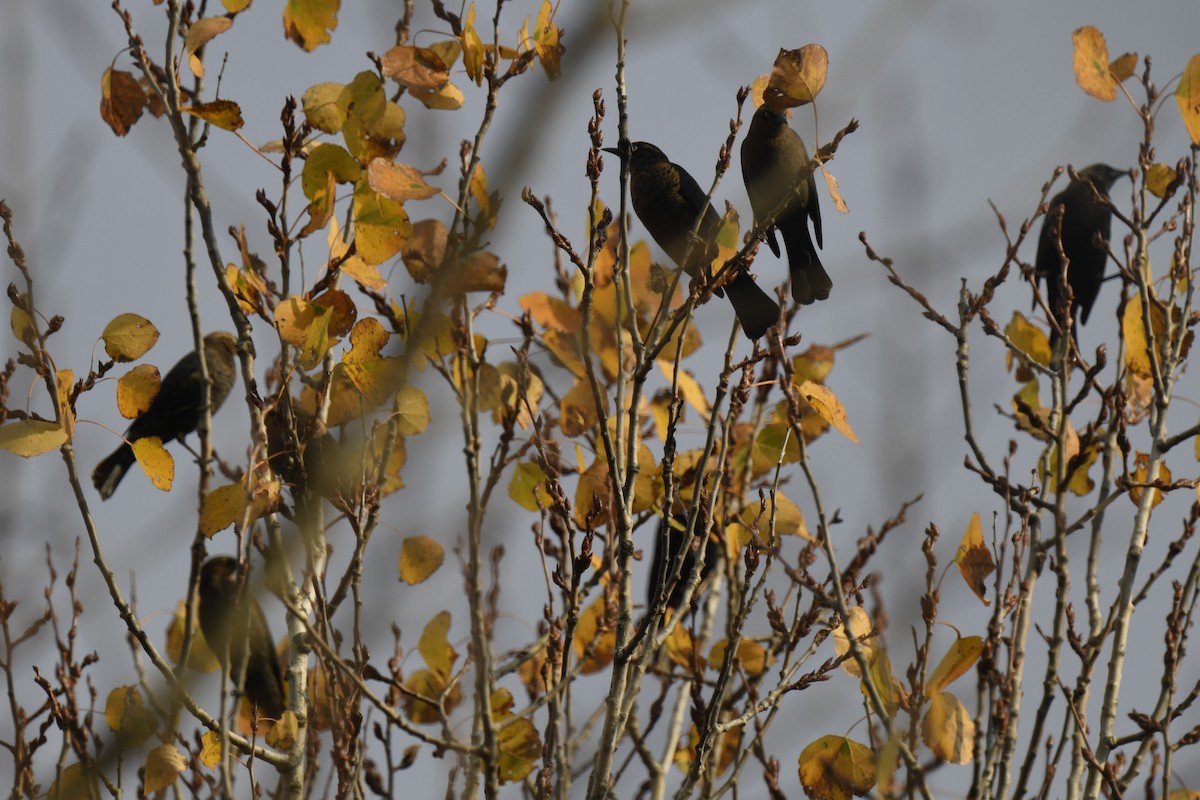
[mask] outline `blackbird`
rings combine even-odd
[[[1065,329],[1067,316],[1086,324],[1099,291],[1107,261],[1107,242],[1111,234],[1111,210],[1093,196],[1093,188],[1105,198],[1113,183],[1128,173],[1099,162],[1077,171],[1078,177],[1052,199],[1040,233],[1034,271],[1039,281],[1045,280],[1048,306],[1059,322],[1059,327]],[[1074,298],[1069,311],[1065,308],[1066,294],[1062,285],[1063,264],[1061,254],[1065,254],[1067,261],[1067,280]],[[1051,342],[1056,342],[1059,336],[1052,329]]]
[[[159,391],[146,411],[132,422],[125,435],[125,442],[98,464],[93,473],[93,482],[102,499],[107,501],[136,459],[129,443],[147,437],[159,437],[164,444],[194,431],[198,424],[204,400],[204,391],[198,355],[193,351],[181,359],[163,378]],[[211,380],[211,401],[213,414],[219,409],[229,394],[236,377],[236,337],[226,332],[213,332],[204,337],[208,373]]]
[[[654,554],[650,564],[651,572],[647,593],[647,608],[652,609],[657,601],[664,580],[668,579],[678,558],[682,557],[683,561],[679,580],[672,586],[665,607],[674,610],[676,614],[681,613],[685,592],[696,563],[696,555],[702,548],[704,553],[700,579],[704,581],[720,564],[721,548],[719,541],[709,535],[703,543],[699,540],[705,537],[703,531],[699,531],[690,549],[681,553],[686,536],[686,516],[677,513],[673,518],[675,525],[666,517],[661,517],[655,541]],[[694,601],[698,591],[692,595]]]
[[[208,646],[229,671],[234,684],[242,687],[245,695],[264,717],[278,721],[286,707],[283,679],[273,640],[260,605],[246,593],[239,593],[238,566],[236,559],[228,556],[214,556],[206,561],[201,570],[199,585],[199,623]],[[240,674],[245,664],[245,680]],[[248,658],[245,648],[249,642]]]
[[[802,181],[799,176],[810,161],[803,142],[783,115],[763,105],[755,112],[740,152],[743,175],[756,224],[761,223],[777,212],[773,226],[766,231],[767,242],[775,256],[781,255],[774,228],[781,232],[788,255],[792,297],[797,303],[808,304],[829,298],[832,283],[819,258],[807,225],[811,219],[817,245],[823,246],[822,226],[815,179],[811,171]]]
[[[717,255],[716,238],[722,220],[707,199],[707,195],[687,171],[670,161],[660,149],[650,143],[622,141],[620,148],[603,148],[628,163],[630,178],[630,194],[635,213],[654,239],[674,261],[693,277],[708,271],[708,266]],[[717,295],[727,294],[745,335],[752,340],[760,338],[780,317],[779,305],[744,271],[739,271]],[[701,219],[698,242],[689,240],[698,218]]]

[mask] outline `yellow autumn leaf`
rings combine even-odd
[[[678,373],[678,383],[679,391],[686,402],[691,405],[706,421],[710,414],[710,406],[702,388],[690,371],[679,368]],[[668,383],[672,382],[675,371],[675,364],[669,359],[658,359],[657,363]]]
[[[775,59],[770,77],[763,93],[763,102],[776,111],[801,106],[813,101],[824,85],[828,69],[828,53],[820,44],[808,44],[794,50],[780,50]]]
[[[174,475],[174,462],[172,456],[164,449],[162,440],[158,437],[144,437],[133,441],[131,445],[136,461],[155,487],[162,491],[170,491]]]
[[[14,305],[10,317],[10,326],[16,340],[25,343],[32,341],[36,334],[36,329],[33,320],[24,308]],[[26,302],[27,298],[23,295],[18,295],[22,302]]]
[[[198,103],[180,110],[186,113],[190,114],[220,128],[230,131],[235,131],[243,127],[244,121],[238,104],[232,101],[223,99],[204,103]]]
[[[839,621],[832,631],[835,652],[839,657],[847,655],[851,650],[850,637],[857,639],[859,646],[868,662],[874,661],[876,650],[871,638],[873,623],[865,609],[860,606],[854,606],[849,609],[849,635],[846,631],[846,627]],[[841,662],[841,668],[850,675],[857,677],[861,676],[861,670],[858,662],[851,656]]]
[[[774,512],[775,534],[780,535],[798,535],[807,539],[812,539],[807,529],[801,509],[792,501],[780,492],[775,492],[774,499],[770,496],[765,497],[765,506],[761,507],[757,504],[748,506],[740,513],[740,520],[752,530],[757,531],[760,541],[766,541]]]
[[[36,420],[20,420],[0,426],[0,448],[21,457],[30,458],[57,449],[67,442],[69,436],[61,424],[52,421]]]
[[[110,730],[117,734],[122,748],[133,748],[138,747],[154,734],[157,728],[156,718],[147,706],[137,685],[115,687],[107,696],[105,703],[105,720]]]
[[[426,183],[421,172],[412,166],[390,163],[381,158],[376,158],[368,164],[367,177],[370,187],[379,194],[398,202],[427,199],[440,193],[439,189]]]
[[[127,419],[135,419],[147,411],[159,391],[161,383],[159,371],[155,366],[142,363],[120,377],[117,382],[116,398],[120,414]]]
[[[564,434],[568,436],[575,436],[591,430],[599,423],[599,411],[595,403],[595,394],[588,379],[582,377],[577,379],[572,387],[562,399],[560,405],[560,425]],[[608,394],[602,391],[600,397],[606,414],[608,410]]]
[[[136,314],[124,313],[114,318],[105,328],[102,335],[107,355],[116,362],[126,362],[139,358],[152,348],[158,339],[159,333],[155,326],[148,320]]]
[[[380,264],[399,253],[412,231],[412,225],[402,203],[382,195],[373,190],[365,176],[355,186],[353,209],[355,232],[355,242],[358,254],[366,264]]]
[[[1072,38],[1074,50],[1073,65],[1077,83],[1087,94],[1104,101],[1113,101],[1116,97],[1116,81],[1110,72],[1107,46],[1103,34],[1094,26],[1085,26],[1073,31]]]
[[[314,128],[323,132],[333,134],[340,132],[346,120],[346,110],[337,103],[346,85],[338,83],[325,82],[313,85],[302,94],[301,105],[308,123]]]
[[[823,798],[827,800],[847,800],[853,795],[866,795],[876,783],[875,755],[868,747],[842,736],[826,735],[805,747],[798,760],[799,778],[804,789],[810,798]]]
[[[1051,357],[1051,352],[1048,335],[1020,312],[1014,311],[1012,319],[1005,329],[1005,335],[1034,362],[1043,365],[1049,365]],[[1034,371],[1009,351],[1006,355],[1006,368],[1011,372],[1015,363],[1017,367],[1016,380],[1023,383],[1036,379]]]
[[[984,643],[982,638],[977,636],[959,637],[937,666],[926,682],[925,695],[931,699],[956,679],[967,672],[978,660],[982,652]]]
[[[580,616],[572,642],[577,658],[583,659],[579,668],[583,674],[592,674],[603,670],[612,663],[615,647],[615,631],[613,620],[607,618],[607,607],[602,596],[589,606]]]
[[[153,749],[147,754],[144,771],[144,788],[146,795],[151,795],[164,790],[173,785],[179,774],[187,768],[187,761],[175,745],[168,743],[159,746]]]
[[[233,20],[226,16],[215,16],[199,19],[192,23],[185,38],[185,51],[187,55],[190,69],[196,77],[204,77],[205,72],[203,64],[197,52],[216,36],[228,30],[232,27]]]
[[[523,780],[533,771],[542,752],[542,746],[537,729],[529,719],[519,718],[503,724],[497,733],[497,743],[499,750],[499,758],[497,766],[501,783],[506,783]]]
[[[952,694],[945,692],[937,692],[930,697],[929,706],[922,721],[922,736],[925,743],[936,756],[950,763],[957,764],[966,764],[971,762],[973,756],[975,724],[964,706]]]
[[[267,731],[265,738],[268,745],[280,751],[285,752],[291,750],[297,741],[298,733],[298,720],[294,712],[290,709],[285,709],[280,719],[271,724]]]
[[[475,28],[475,21],[476,11],[474,2],[472,1],[464,17],[461,36],[463,65],[469,78],[478,86],[482,85],[484,56],[484,46]]]
[[[1168,165],[1160,163],[1154,163],[1147,168],[1146,181],[1147,190],[1157,198],[1162,199],[1166,197],[1168,192],[1179,180],[1178,174],[1174,168]]]
[[[384,76],[395,80],[407,89],[429,92],[436,91],[446,86],[449,81],[449,67],[453,61],[446,61],[436,47],[423,48],[406,45],[398,45],[384,53],[381,59],[382,69]]]
[[[201,750],[199,757],[202,764],[210,769],[214,769],[221,763],[222,755],[222,748],[221,733],[209,730],[204,732],[201,738]]]
[[[540,508],[549,508],[552,499],[546,487],[548,477],[544,471],[537,463],[530,461],[517,461],[509,487],[509,495],[518,505],[527,510],[536,512]]]
[[[760,643],[747,639],[742,639],[738,644],[734,657],[739,667],[752,677],[760,675],[765,671],[770,663],[767,650]],[[724,666],[728,649],[728,640],[722,639],[712,646],[709,655],[709,662],[718,670]]]
[[[210,673],[220,670],[220,662],[207,643],[199,626],[198,618],[193,617],[192,641],[189,649],[188,668],[202,673]],[[177,606],[167,630],[167,654],[173,661],[178,662],[182,652],[184,628],[186,619],[186,603],[180,600]]]
[[[441,720],[437,707],[431,702],[441,698],[442,706],[448,715],[460,704],[462,697],[462,688],[458,682],[448,687],[448,677],[440,675],[431,670],[423,669],[412,673],[404,680],[404,686],[407,692],[420,696],[415,698],[406,694],[402,701],[407,715],[417,724],[433,724]]]
[[[1137,452],[1135,456],[1135,467],[1130,480],[1136,484],[1143,484],[1149,481],[1149,454]],[[1172,479],[1172,474],[1166,463],[1160,460],[1156,479],[1157,483],[1169,484]],[[1129,486],[1129,497],[1135,506],[1140,506],[1144,489],[1140,486]],[[1151,508],[1157,507],[1164,499],[1163,492],[1159,489],[1153,487],[1151,497]]]
[[[561,30],[554,24],[553,17],[556,6],[551,4],[550,0],[543,0],[539,10],[533,33],[533,42],[536,48],[538,59],[550,80],[556,80],[561,74],[561,57],[565,49],[560,42]]]
[[[284,9],[283,21],[285,36],[306,51],[313,51],[320,45],[330,42],[332,31],[337,27],[337,15],[340,8],[340,0],[287,0]]]
[[[441,611],[431,619],[424,628],[418,644],[418,649],[430,670],[436,675],[446,678],[450,676],[458,654],[448,640],[447,636],[451,623],[451,614],[447,611]]]
[[[826,387],[811,381],[806,381],[798,387],[799,392],[809,403],[819,416],[856,444],[860,443],[858,438],[848,423],[844,409],[834,393]]]
[[[200,528],[202,533],[210,538],[216,533],[242,521],[246,516],[249,504],[249,520],[253,521],[279,509],[281,484],[278,480],[266,481],[256,479],[251,497],[246,498],[245,475],[241,481],[220,487],[208,493],[202,503],[200,517]]]
[[[79,798],[101,798],[100,786],[97,774],[99,767],[76,762],[65,766],[59,771],[46,796],[50,800],[75,800]]]
[[[1200,54],[1196,54],[1190,58],[1176,87],[1174,94],[1188,133],[1193,145],[1200,145]]]
[[[991,552],[986,546],[983,536],[980,516],[977,512],[973,514],[967,529],[960,543],[955,559],[960,572],[970,588],[985,605],[991,605],[986,595],[987,588],[984,580],[997,569]]]
[[[435,540],[426,536],[414,536],[405,538],[402,544],[399,560],[399,571],[400,579],[409,585],[416,585],[426,580],[442,565],[444,558],[444,548]]]
[[[421,433],[426,429],[430,421],[430,408],[428,399],[422,390],[412,385],[405,385],[398,390],[395,408],[395,413],[398,419],[400,435],[409,436]]]

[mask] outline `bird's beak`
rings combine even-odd
[[[621,157],[622,154],[620,150],[616,148],[605,147],[600,149],[604,152],[610,153],[617,156],[617,157]]]

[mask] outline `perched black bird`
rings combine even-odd
[[[701,581],[707,578],[720,563],[721,555],[721,544],[712,536],[703,542],[695,538],[690,549],[683,551],[683,545],[687,537],[686,515],[678,514],[674,516],[675,527],[667,517],[661,517],[655,541],[654,554],[650,564],[651,572],[647,593],[647,608],[652,609],[657,600],[664,581],[669,578],[677,559],[683,558],[679,580],[672,586],[667,601],[666,608],[674,609],[677,614],[683,612],[681,608],[692,571],[695,567],[697,554],[703,549],[703,563],[701,567]],[[704,537],[701,530],[697,536]]]
[[[1066,298],[1062,283],[1063,263],[1059,251],[1067,257],[1067,281],[1073,295],[1073,303],[1069,311],[1071,318],[1086,323],[1103,279],[1107,260],[1107,241],[1111,234],[1111,210],[1093,197],[1093,188],[1105,197],[1115,181],[1128,174],[1100,162],[1078,171],[1079,181],[1074,180],[1052,199],[1040,234],[1035,265],[1037,279],[1045,280],[1048,306],[1060,323],[1060,327],[1065,328],[1066,315],[1064,306]],[[1052,334],[1052,342],[1057,341],[1057,334]]]
[[[93,473],[93,482],[102,499],[107,500],[136,459],[129,443],[147,437],[158,437],[165,443],[185,436],[197,427],[204,398],[204,385],[201,380],[199,358],[194,351],[181,359],[163,378],[159,391],[147,411],[133,421],[125,435],[126,442],[98,464]],[[211,393],[212,413],[216,412],[228,396],[236,377],[236,338],[227,332],[213,332],[204,337],[208,373],[212,383]]]
[[[661,150],[646,142],[622,142],[621,148],[603,148],[629,163],[631,200],[636,214],[653,238],[674,261],[693,277],[706,270],[717,252],[715,240],[720,226],[720,217],[707,199],[707,195],[683,168],[671,162]],[[779,320],[780,312],[778,305],[746,272],[740,271],[724,288],[747,338],[758,339]],[[698,217],[702,219],[699,231],[699,241],[688,242]]]
[[[832,282],[821,263],[809,231],[808,223],[811,218],[817,245],[823,246],[822,226],[814,176],[811,172],[803,181],[798,178],[809,161],[804,144],[783,115],[763,105],[755,112],[740,152],[743,175],[756,224],[766,220],[779,208],[774,227],[767,231],[767,241],[773,253],[779,257],[780,249],[773,230],[776,226],[782,235],[788,256],[793,299],[798,303],[808,304],[829,298]]]
[[[235,685],[241,685],[246,696],[263,717],[278,720],[284,712],[286,705],[282,674],[272,638],[263,611],[257,602],[247,594],[238,592],[238,563],[233,557],[215,555],[202,566],[199,584],[199,623],[208,646],[228,670]],[[243,683],[240,671],[244,662],[246,670]],[[249,642],[248,658],[245,650]]]

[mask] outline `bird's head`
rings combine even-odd
[[[215,352],[227,355],[231,358],[236,354],[237,348],[237,339],[234,335],[224,331],[218,331],[207,334],[204,338],[204,345],[206,353],[211,353]]]
[[[1104,163],[1097,163],[1088,166],[1077,172],[1080,179],[1092,183],[1098,191],[1106,193],[1117,180],[1128,175],[1127,171],[1121,170]]]
[[[659,148],[647,142],[631,142],[627,140],[621,140],[616,148],[603,148],[604,152],[614,154],[624,162],[628,161],[632,165],[645,165],[653,163],[669,161]]]
[[[201,568],[200,585],[202,590],[207,588],[224,592],[228,592],[236,587],[238,578],[238,564],[235,558],[228,556],[215,556],[208,559]]]
[[[781,111],[773,109],[764,103],[756,111],[751,122],[752,127],[769,126],[779,126],[788,124],[785,114]]]

